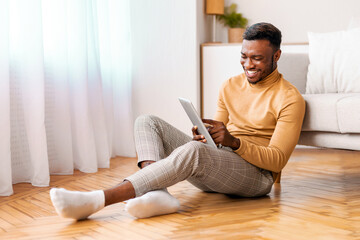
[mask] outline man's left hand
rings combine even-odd
[[[232,136],[227,129],[223,122],[213,120],[209,119],[202,119],[203,122],[212,125],[212,126],[208,128],[208,130],[215,143],[215,144],[219,145],[220,144],[223,146],[232,148],[234,150],[238,149],[240,146],[240,141],[239,139]]]

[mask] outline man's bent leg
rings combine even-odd
[[[146,115],[138,118],[135,123],[135,139],[138,156],[138,161],[142,168],[169,155],[177,147],[191,141],[191,137],[188,136],[164,121],[154,116]],[[125,181],[111,189],[88,192],[69,191],[64,189],[53,188],[50,192],[51,199],[58,214],[64,217],[78,219],[85,219],[90,215],[101,209],[105,206],[130,199],[135,197],[135,191],[132,185],[129,181]],[[164,189],[162,190],[154,191],[144,198],[132,202],[129,206],[135,209],[137,205],[143,204],[145,198],[147,203],[155,204],[162,203],[163,208],[161,214],[167,213],[164,209],[164,202],[166,203],[168,211],[176,211],[179,207],[179,202]],[[137,209],[133,215],[140,217],[148,216]]]
[[[139,117],[138,117],[135,123],[135,140],[138,157],[138,165],[141,169],[167,156],[176,148],[190,141],[191,138],[158,117],[150,115],[144,115]],[[132,216],[139,218],[145,218],[157,215],[176,212],[180,207],[179,201],[175,198],[165,189],[158,190],[155,190],[148,192],[141,196],[130,200],[127,202],[126,209]]]
[[[165,189],[155,190],[148,192],[141,196],[129,200],[126,205],[125,210],[133,216],[137,218],[146,218],[154,216],[172,213],[176,212],[180,208],[180,204],[178,200],[169,193],[166,188]],[[156,161],[143,161],[139,163],[141,169],[155,162]]]
[[[180,207],[179,201],[166,191],[166,188],[182,180],[171,179],[174,181],[165,181],[163,186],[150,183],[149,179],[154,179],[152,175],[155,171],[153,170],[148,171],[149,168],[154,169],[172,169],[166,166],[174,157],[182,159],[186,159],[190,162],[196,158],[189,156],[192,155],[196,156],[198,147],[195,146],[204,146],[204,144],[198,142],[192,141],[175,150],[168,158],[148,166],[142,170],[127,178],[127,180],[133,181],[139,183],[144,180],[148,183],[148,188],[144,189],[138,190],[136,194],[137,198],[129,200],[126,206],[126,210],[132,215],[138,218],[144,218],[159,215],[173,213],[177,211]],[[170,173],[166,173],[166,171],[160,171],[161,174],[165,174],[165,178],[170,175],[174,176],[176,174]],[[187,172],[191,172],[191,164],[184,164],[188,170]]]
[[[165,188],[186,179],[198,186],[206,186],[203,190],[229,194],[234,194],[247,197],[261,196],[267,194],[272,188],[273,180],[270,172],[259,168],[245,161],[238,155],[231,151],[213,148],[200,142],[192,141],[175,150],[166,158],[147,167],[127,178],[134,186],[136,196],[140,196],[145,193],[152,190]]]
[[[274,181],[271,172],[257,167],[249,163],[243,159],[237,154],[231,151],[222,149],[218,150],[214,149],[210,149],[211,154],[211,158],[203,158],[205,168],[202,169],[204,177],[198,178],[197,176],[193,176],[187,179],[190,183],[206,192],[215,192],[227,194],[231,194],[246,197],[254,197],[266,195],[270,192]]]
[[[173,185],[190,177],[192,175],[197,173],[196,169],[198,165],[199,152],[204,150],[207,146],[203,143],[195,141],[191,141],[175,149],[168,157],[154,163],[144,168],[130,176],[125,179],[130,181],[134,187],[136,196],[140,196],[150,191],[162,189]]]
[[[199,142],[192,141],[174,150],[171,155],[163,160],[150,165],[127,178],[123,183],[114,188],[103,191],[99,191],[84,193],[79,192],[52,190],[50,194],[54,205],[58,213],[63,216],[78,219],[83,219],[107,205],[126,200],[154,190],[165,188],[183,180],[187,179],[191,182],[205,184],[208,190],[222,193],[235,194],[242,196],[258,196],[266,194],[270,191],[273,181],[272,177],[270,172],[258,168],[248,163],[236,154],[229,151],[216,149]],[[161,198],[158,198],[156,207],[161,208]]]
[[[190,141],[191,141],[191,137],[182,132],[166,122],[159,118],[155,116],[149,115],[142,115],[136,119],[134,128],[135,144],[138,157],[138,166],[141,167],[141,162],[146,161],[151,164],[153,161],[157,161],[167,157],[173,150],[182,145]]]

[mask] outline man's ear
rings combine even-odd
[[[278,61],[280,58],[281,54],[281,50],[279,49],[274,53],[273,57],[274,55],[274,62],[278,62]]]

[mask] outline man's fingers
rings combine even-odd
[[[202,135],[194,135],[193,138],[193,140],[198,141],[202,141],[206,138]]]
[[[223,124],[222,122],[210,119],[202,119],[202,120],[205,125],[208,124],[213,126],[210,127],[217,127],[223,125]]]
[[[218,133],[213,133],[215,134],[211,134],[211,136],[215,143],[219,143],[222,139],[222,135]]]
[[[218,129],[212,129],[214,130],[210,132],[210,134],[214,139],[214,137],[223,136],[225,135],[225,132]]]
[[[197,126],[193,126],[192,131],[193,135],[199,135],[197,129],[198,131],[198,127]]]
[[[217,122],[217,121],[210,119],[203,119],[201,120],[205,123],[212,124],[212,125]]]
[[[220,136],[215,136],[217,137],[212,137],[214,141],[216,144],[223,143],[222,140],[223,142],[223,138]]]

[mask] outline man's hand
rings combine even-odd
[[[240,146],[240,140],[232,136],[226,128],[224,124],[222,122],[208,119],[202,119],[215,143],[217,145],[221,144],[223,146],[232,148],[234,150],[238,149]],[[199,134],[197,130],[197,126],[194,126],[192,129],[193,136],[193,140],[198,141],[205,143],[206,143],[206,140],[204,136]]]
[[[202,119],[203,122],[212,125],[212,126],[208,128],[208,130],[216,145],[220,144],[223,146],[232,148],[234,150],[238,149],[240,146],[240,141],[239,139],[232,136],[227,129],[223,122],[207,119]]]
[[[198,127],[196,126],[195,125],[192,129],[193,136],[193,140],[195,141],[199,141],[205,143],[206,143],[206,140],[204,136],[203,135],[199,135],[198,130],[197,132]]]

